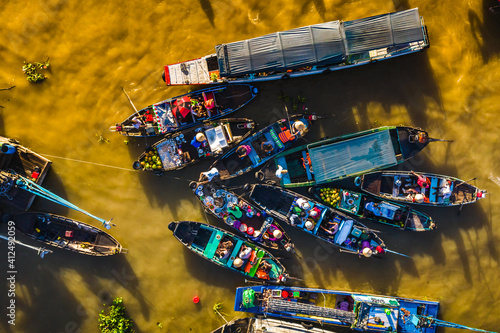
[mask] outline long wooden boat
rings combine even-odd
[[[7,172],[2,174],[2,179],[8,182],[9,177],[7,173],[14,173],[30,179],[37,184],[41,185],[49,170],[52,162],[48,159],[30,149],[23,146],[16,140],[7,138],[0,136],[0,170]],[[35,195],[25,191],[13,189],[13,191],[7,196],[3,195],[6,191],[0,190],[0,204],[5,212],[13,213],[21,211],[25,211],[29,209],[34,201]]]
[[[165,66],[162,76],[167,85],[205,84],[255,82],[284,79],[322,73],[354,67],[421,51],[429,46],[426,28],[417,8],[349,21],[332,21],[275,33],[251,39],[215,46],[215,53],[199,58]]]
[[[404,126],[386,126],[323,140],[288,150],[277,155],[272,161],[256,174],[257,179],[273,181],[284,187],[312,186],[327,183],[349,177],[357,176],[368,172],[395,166],[412,157],[426,147],[430,141],[443,141],[429,138],[427,132],[419,128]],[[287,173],[283,174],[278,179],[277,174],[278,169],[286,170]]]
[[[140,155],[138,159],[133,165],[134,169],[154,172],[160,174],[165,171],[178,170],[207,158],[212,158],[222,154],[236,145],[251,134],[255,124],[253,120],[245,118],[230,118],[218,120],[207,121],[200,126],[182,131],[167,134],[165,138],[148,147],[145,152]]]
[[[406,298],[393,296],[385,296],[334,290],[264,285],[248,287],[239,287],[236,291],[234,310],[257,314],[270,318],[292,319],[309,322],[316,322],[345,327],[355,331],[368,332],[421,333],[436,333],[436,327],[458,328],[484,332],[488,331],[469,327],[437,319],[439,307],[439,302]]]
[[[286,189],[274,186],[261,184],[255,184],[253,185],[248,185],[246,189],[249,193],[251,199],[268,214],[290,225],[325,241],[341,249],[342,251],[369,257],[373,254],[383,253],[388,251],[383,241],[370,229],[360,222],[335,209],[326,206],[318,202]]]
[[[270,216],[260,209],[251,204],[226,188],[214,182],[205,184],[193,182],[189,185],[207,212],[224,221],[225,224],[237,232],[237,234],[249,239],[253,242],[258,244],[275,250],[294,251],[294,245],[285,230]]]
[[[149,106],[134,113],[122,122],[110,127],[111,131],[127,136],[143,137],[160,136],[171,132],[175,132],[201,124],[207,120],[222,118],[244,106],[254,98],[258,92],[257,88],[247,84],[237,84],[233,85],[225,85],[207,88],[171,98]]]
[[[212,333],[333,333],[335,332],[324,327],[318,327],[311,323],[301,323],[288,320],[267,318],[263,317],[246,317],[232,320],[224,325],[211,332]]]
[[[274,283],[280,283],[286,281],[288,275],[285,268],[271,253],[244,239],[236,235],[217,227],[203,223],[187,221],[182,221],[178,222],[171,222],[168,227],[173,233],[175,238],[181,242],[186,247],[198,255],[216,264],[221,267],[234,271],[245,276],[246,278]]]
[[[307,133],[316,117],[312,114],[310,115],[298,115],[290,116],[289,119],[282,119],[262,129],[258,132],[240,142],[238,146],[230,150],[214,162],[210,168],[212,170],[216,168],[219,180],[230,179],[236,177],[252,170],[264,164],[278,154],[289,148]],[[243,148],[248,149],[246,155],[242,157],[239,156],[239,151]],[[263,144],[270,144],[271,150],[267,151],[263,148]],[[202,173],[200,176],[200,181],[205,180]]]
[[[466,182],[454,177],[421,172],[401,171],[385,171],[370,173],[361,176],[359,181],[362,190],[378,197],[391,200],[423,205],[436,206],[455,206],[473,203],[486,196],[486,190],[482,190]],[[418,176],[427,178],[425,184],[418,182]]]
[[[420,231],[428,231],[436,228],[434,221],[429,215],[414,209],[407,205],[392,202],[369,195],[346,189],[334,187],[311,187],[310,191],[314,196],[318,200],[326,205],[345,212],[349,214],[375,222],[386,224],[392,226],[397,227],[403,230]]]
[[[127,252],[113,236],[93,226],[86,223],[65,217],[53,214],[38,212],[27,212],[13,215],[12,219],[15,223],[15,228],[27,236],[48,245],[78,253],[93,256],[107,256]]]

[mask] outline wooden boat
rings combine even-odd
[[[305,322],[300,323],[289,320],[283,320],[261,317],[246,317],[232,320],[224,325],[211,332],[212,333],[334,333],[334,332],[324,327],[316,327],[311,323],[306,324]]]
[[[207,121],[200,126],[182,131],[167,134],[165,138],[148,147],[145,152],[140,155],[138,159],[133,165],[134,169],[139,170],[151,171],[159,174],[165,171],[178,170],[207,158],[215,157],[221,154],[237,144],[250,135],[255,125],[253,120],[245,118],[231,118],[211,121]]]
[[[318,185],[397,165],[412,157],[426,147],[429,142],[441,140],[429,138],[427,132],[419,128],[403,126],[386,126],[323,140],[288,150],[277,155],[272,161],[256,174],[257,179],[273,181],[284,187],[293,187]],[[277,174],[278,169],[287,171],[278,179]]]
[[[294,251],[294,245],[286,232],[273,218],[224,187],[213,182],[205,184],[192,182],[190,186],[198,199],[199,199],[206,211],[224,221],[225,224],[233,229],[239,234],[249,239],[255,243],[275,250]]]
[[[432,218],[428,215],[412,208],[410,206],[388,201],[369,195],[350,190],[333,187],[315,187],[309,190],[318,200],[326,205],[358,217],[400,228],[401,230],[422,231],[434,230],[436,226]]]
[[[111,127],[110,130],[126,136],[145,137],[158,136],[192,127],[203,123],[207,120],[212,120],[224,117],[242,107],[252,100],[258,92],[256,88],[246,84],[234,84],[207,88],[171,98],[149,106],[134,113],[121,123]]]
[[[289,148],[307,133],[316,117],[315,115],[296,115],[288,117],[290,119],[282,119],[268,126],[244,140],[236,147],[230,150],[214,162],[210,168],[212,170],[216,169],[219,179],[224,180],[236,177],[252,170],[262,165],[271,159],[277,154]],[[242,148],[247,148],[246,156],[240,157],[239,152]],[[200,181],[206,180],[203,172],[200,176]],[[262,147],[266,144],[270,145],[270,151]]]
[[[473,203],[486,196],[486,190],[481,190],[465,181],[453,177],[421,172],[401,171],[385,171],[366,174],[360,177],[359,181],[362,190],[371,194],[385,199],[423,205],[436,206],[460,206],[466,204]],[[424,176],[426,179],[425,185],[418,183],[418,176]]]
[[[272,254],[250,242],[245,241],[244,239],[229,232],[214,226],[197,222],[185,221],[171,222],[168,227],[182,244],[195,253],[221,267],[226,268],[241,274],[250,279],[265,281],[276,283],[284,282],[288,277],[284,267]],[[251,250],[249,257],[245,259],[241,257],[248,248]]]
[[[11,177],[7,174],[11,173],[23,176],[28,178],[37,184],[41,185],[47,174],[52,163],[51,161],[35,152],[23,146],[16,140],[7,138],[0,136],[0,170],[5,171],[0,178],[0,182],[6,181],[5,186],[9,181],[7,180]],[[7,187],[0,189],[0,204],[5,212],[14,213],[28,210],[31,206],[34,200],[35,196],[31,193],[14,189],[6,196]]]
[[[439,307],[439,302],[398,297],[394,296],[384,296],[333,290],[294,287],[257,285],[250,287],[239,287],[236,291],[234,310],[252,313],[269,318],[291,319],[309,322],[316,322],[345,327],[355,331],[368,332],[423,333],[436,333],[436,327],[445,327],[465,329],[484,332],[489,332],[484,330],[471,328],[463,325],[452,323],[437,319]]]
[[[92,256],[107,256],[127,252],[114,237],[104,231],[86,223],[65,217],[53,214],[38,212],[27,212],[13,215],[12,219],[15,223],[15,228],[27,236],[31,238],[49,245],[74,252]]]
[[[199,58],[165,66],[162,76],[167,85],[205,84],[255,82],[284,79],[322,73],[354,67],[421,51],[429,46],[426,28],[417,8],[349,21],[332,21],[275,33],[251,39],[215,46],[215,53]]]
[[[389,251],[383,241],[370,229],[358,221],[335,209],[325,206],[318,202],[286,189],[274,186],[261,184],[247,185],[247,190],[251,199],[268,214],[292,226],[310,234],[340,248],[344,252],[362,255],[369,257],[373,254],[383,253]]]

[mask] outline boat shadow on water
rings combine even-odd
[[[471,9],[468,10],[468,18],[470,25],[472,35],[480,50],[483,59],[483,63],[488,63],[490,59],[495,59],[500,52],[500,43],[498,40],[498,35],[500,31],[500,3],[495,0],[482,0],[482,12],[478,13]]]
[[[54,329],[53,323],[58,323],[65,326],[58,327],[56,331],[73,332],[81,331],[85,321],[92,320],[97,323],[98,312],[110,305],[114,298],[122,295],[116,294],[122,287],[131,295],[125,303],[138,302],[142,316],[148,321],[150,314],[149,305],[139,289],[139,279],[125,256],[119,255],[98,258],[76,254],[65,250],[50,247],[53,253],[44,257],[43,261],[29,250],[23,251],[19,247],[16,257],[17,274],[16,279],[16,294],[24,297],[16,299],[16,308],[17,314],[44,314],[31,316],[29,321],[16,322],[15,331],[6,321],[2,321],[2,332],[48,332]],[[74,293],[73,287],[86,291],[85,297],[81,297]],[[2,307],[7,308],[8,298],[2,296],[0,303]],[[47,311],[47,299],[51,299],[51,304],[56,304],[52,311]],[[27,237],[15,235],[20,241],[33,244]],[[135,332],[143,332],[135,324]],[[5,224],[0,228],[0,232],[4,232]],[[73,276],[68,281],[68,272]],[[64,318],[67,322],[62,322],[60,318]],[[93,310],[97,304],[99,309]],[[82,285],[77,287],[74,283]]]

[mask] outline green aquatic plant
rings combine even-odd
[[[222,311],[223,307],[222,302],[217,302],[219,303],[215,303],[212,309],[217,314],[227,323],[228,322],[225,318],[224,316],[227,316],[227,314],[223,312]]]
[[[38,73],[38,70],[42,70],[47,69],[50,67],[49,59],[48,57],[46,61],[39,62],[29,63],[24,62],[24,64],[22,68],[26,76],[27,74],[27,80],[30,82],[34,83],[42,81],[48,78],[43,74]]]
[[[109,314],[106,314],[103,309],[99,315],[99,328],[101,333],[135,333],[135,330],[131,327],[133,327],[133,322],[128,315],[124,306],[122,297],[116,297],[113,301],[109,308]]]
[[[109,144],[109,139],[105,139],[103,135],[100,135],[96,133],[97,134],[95,134],[97,138],[98,136],[98,142],[100,143],[104,143]]]

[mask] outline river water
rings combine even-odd
[[[0,133],[54,160],[44,186],[82,208],[119,225],[111,231],[130,253],[107,258],[91,258],[58,250],[42,259],[31,251],[16,247],[16,326],[9,325],[5,316],[7,283],[0,285],[0,332],[97,332],[97,315],[112,298],[122,296],[137,332],[207,332],[224,323],[211,307],[221,301],[228,319],[242,314],[232,311],[234,290],[245,282],[238,274],[223,270],[184,249],[167,228],[171,220],[207,220],[187,183],[210,165],[210,161],[162,178],[132,170],[132,163],[152,139],[128,139],[107,130],[133,112],[120,87],[124,87],[138,108],[186,92],[193,87],[166,87],[161,78],[161,66],[211,53],[214,45],[335,19],[349,20],[418,6],[428,28],[431,46],[424,52],[357,68],[298,79],[258,84],[260,95],[236,116],[255,118],[261,127],[284,116],[281,91],[292,98],[304,96],[309,110],[329,117],[315,124],[307,139],[311,141],[382,125],[408,124],[423,127],[434,137],[455,140],[451,143],[433,143],[403,168],[451,175],[466,180],[477,177],[473,183],[491,193],[486,199],[462,209],[423,209],[435,218],[439,229],[428,233],[411,233],[369,224],[385,233],[381,235],[389,247],[413,257],[409,259],[388,254],[384,259],[363,259],[337,251],[306,235],[287,228],[302,259],[283,259],[292,275],[303,279],[308,286],[437,300],[441,301],[440,319],[492,330],[500,329],[499,249],[500,205],[500,162],[498,144],[500,106],[500,27],[487,11],[490,1],[324,0],[263,1],[253,0],[89,1],[48,0],[44,1],[3,1],[0,11],[0,88],[17,87],[0,93]],[[23,61],[40,61],[49,56],[51,65],[47,80],[39,85],[27,82],[21,69]],[[37,198],[33,209],[61,214],[99,225],[81,214]],[[2,280],[6,274],[6,258],[0,258]],[[252,178],[235,179],[233,184],[243,184]],[[6,244],[2,241],[0,254],[6,257]],[[196,306],[191,300],[196,294],[202,299]],[[217,220],[208,217],[210,223],[221,225]],[[450,328],[438,332],[456,332]]]

